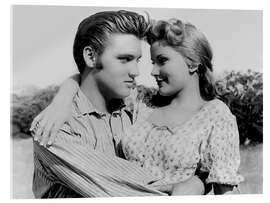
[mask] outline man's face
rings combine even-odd
[[[124,98],[130,95],[130,90],[134,87],[135,83],[135,77],[139,75],[138,64],[139,60],[141,56],[141,41],[136,36],[129,34],[112,34],[107,41],[107,44],[104,51],[98,59],[98,64],[103,68],[94,74],[99,88],[104,95],[105,96],[110,99],[115,98]]]

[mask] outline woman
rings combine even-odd
[[[156,80],[159,88],[158,95],[153,97],[152,102],[160,108],[149,108],[141,102],[134,111],[134,124],[128,131],[122,141],[123,149],[126,159],[147,169],[155,176],[162,179],[155,184],[173,187],[178,183],[188,181],[195,173],[196,168],[200,165],[202,170],[209,172],[206,183],[212,183],[215,194],[232,193],[234,189],[244,178],[237,173],[240,163],[239,138],[236,120],[226,105],[221,101],[215,98],[215,90],[212,78],[212,52],[209,44],[205,36],[191,24],[182,22],[176,19],[171,19],[167,21],[158,21],[154,23],[147,36],[147,40],[151,47],[151,58],[154,66],[152,73]],[[41,134],[46,129],[50,130],[54,127],[56,131],[65,119],[68,107],[58,107],[63,103],[58,101],[63,101],[63,94],[69,102],[77,90],[77,86],[72,82],[67,82],[73,89],[71,95],[69,88],[62,88],[56,100],[49,108],[35,119],[33,126],[38,121],[43,120],[37,134]],[[59,117],[54,114],[55,109],[62,109]],[[49,134],[45,133],[45,137]]]

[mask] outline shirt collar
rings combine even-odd
[[[79,89],[75,97],[74,102],[77,108],[77,113],[78,117],[80,117],[89,114],[95,115],[101,117],[106,116],[107,114],[96,109],[94,106],[82,91]],[[121,114],[122,109],[126,106],[123,101],[122,99],[115,99],[110,102],[109,109],[111,113],[113,116]]]

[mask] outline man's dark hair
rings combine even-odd
[[[86,65],[83,56],[83,50],[86,46],[90,46],[94,50],[97,55],[101,55],[103,52],[106,45],[107,40],[110,35],[115,33],[130,34],[134,35],[140,39],[144,38],[150,26],[149,17],[147,20],[144,16],[137,13],[123,10],[118,11],[106,11],[97,13],[86,18],[79,24],[77,32],[75,38],[73,46],[73,53],[74,59],[78,67],[80,73],[82,74]]]

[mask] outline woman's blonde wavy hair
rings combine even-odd
[[[147,34],[147,40],[150,45],[157,41],[159,41],[171,47],[182,55],[184,58],[188,67],[197,67],[197,72],[199,80],[200,93],[203,99],[208,100],[213,100],[216,96],[216,92],[213,77],[212,56],[213,58],[212,50],[208,41],[204,34],[198,30],[195,26],[189,23],[183,23],[182,21],[173,18],[166,21],[162,20],[156,21],[152,21],[152,25]]]

